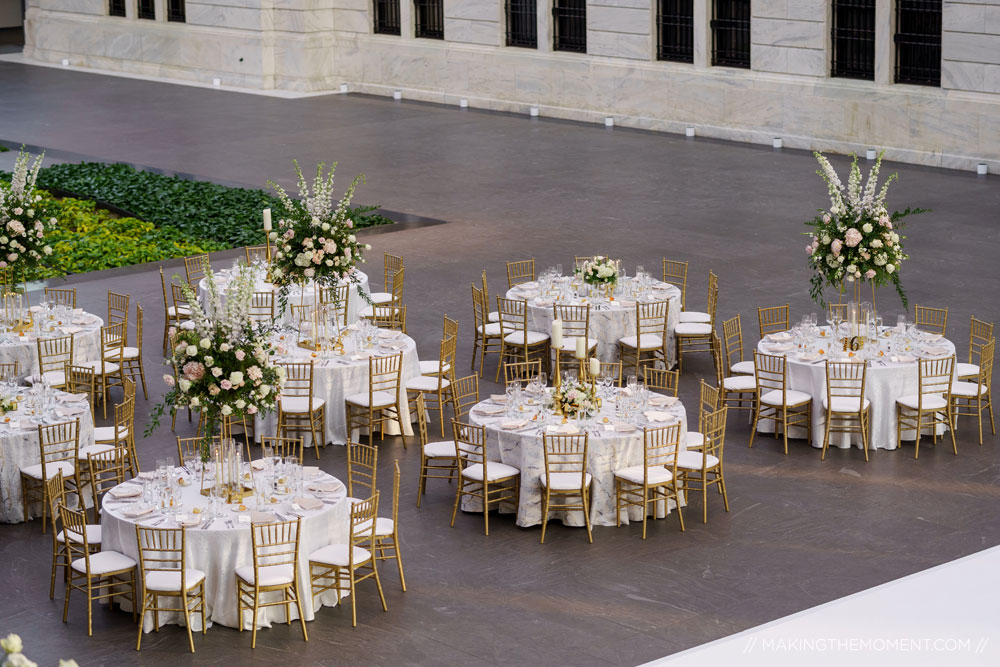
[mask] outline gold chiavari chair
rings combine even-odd
[[[440,432],[443,436],[445,432],[445,404],[450,396],[450,388],[453,376],[453,371],[449,370],[449,372],[434,376],[417,376],[406,381],[405,388],[408,398],[423,395],[428,404],[427,408],[437,410],[439,414]],[[453,337],[447,337],[441,342],[439,359],[442,365],[452,369],[455,363],[457,339]]]
[[[375,536],[371,526],[376,521],[379,493],[375,492],[370,498],[357,502],[351,507],[348,543],[327,545],[309,555],[310,578],[313,597],[330,590],[336,590],[338,605],[344,593],[349,594],[352,611],[352,627],[356,627],[356,585],[370,577],[375,580],[383,611],[388,611],[377,568],[377,560],[374,555],[375,549]]]
[[[397,458],[394,462],[392,513],[392,518],[378,517],[375,521],[374,552],[376,561],[391,560],[396,561],[402,591],[406,592],[406,587],[400,548],[398,512],[399,504],[399,491],[401,474]]]
[[[421,375],[430,376],[435,376],[452,373],[452,365],[442,365],[441,360],[436,360],[421,360],[419,364]],[[445,313],[443,328],[442,341],[450,337],[457,339],[458,331],[458,322],[450,318]]]
[[[562,346],[558,350],[553,349],[554,354],[559,355],[561,364],[569,359],[570,364],[575,364],[576,344],[578,338],[586,339],[587,359],[596,355],[597,339],[590,336],[590,305],[569,305],[553,304],[553,320],[562,320],[563,334]]]
[[[620,338],[618,342],[620,358],[624,365],[633,368],[637,377],[643,361],[654,364],[659,361],[667,366],[667,343],[669,300],[636,304],[636,335]]]
[[[50,581],[50,599],[54,598],[56,572],[59,567],[66,568],[70,566],[68,547],[66,543],[65,532],[61,527],[61,506],[66,505],[66,494],[62,473],[58,472],[46,482],[47,490],[48,506],[53,525],[52,535],[53,539],[52,565]],[[88,544],[92,551],[100,550],[102,539],[102,530],[100,525],[88,524],[86,528]],[[64,568],[64,583],[68,573]]]
[[[124,387],[123,357],[125,344],[125,338],[126,322],[122,321],[101,328],[101,342],[102,358],[98,360],[78,362],[76,365],[93,368],[95,375],[95,380],[100,388],[99,394],[103,405],[103,416],[107,418],[107,405],[110,399],[110,390],[114,387]]]
[[[210,267],[209,254],[200,254],[184,258],[184,265],[187,283],[196,289],[198,283],[206,274]]]
[[[723,321],[723,328],[725,359],[725,364],[731,374],[738,375],[754,375],[753,359],[744,360],[741,317],[738,313],[735,317]]]
[[[764,338],[768,334],[786,331],[789,329],[790,319],[790,308],[788,303],[782,306],[767,307],[765,308],[758,307],[759,330],[760,338]]]
[[[979,358],[979,370],[975,382],[963,381],[953,382],[951,389],[952,414],[957,428],[958,416],[974,416],[978,419],[979,433],[979,444],[982,445],[983,411],[988,410],[990,421],[991,433],[996,435],[991,398],[992,369],[994,364],[995,338],[987,343],[980,349]]]
[[[71,335],[48,338],[38,338],[36,342],[40,373],[43,380],[56,388],[65,388],[65,364],[73,364],[74,350],[74,337]]]
[[[472,284],[472,297],[474,309],[475,326],[474,333],[474,346],[472,354],[472,370],[476,370],[477,351],[479,364],[479,377],[483,375],[485,355],[492,353],[500,354],[502,349],[503,333],[500,322],[488,322],[487,317],[487,304],[483,291]]]
[[[686,307],[686,288],[688,268],[688,262],[684,261],[670,260],[663,258],[663,265],[662,282],[676,286],[681,291],[681,308],[683,311]]]
[[[398,331],[406,333],[406,322],[407,306],[396,306],[391,305],[381,305],[371,306],[361,315],[365,319],[370,319],[377,327],[381,329]]]
[[[544,475],[540,479],[542,494],[542,528],[541,541],[543,545],[550,511],[582,511],[584,518],[589,542],[593,543],[590,519],[590,490],[592,475],[587,472],[587,463],[589,434],[585,433],[576,435],[552,435],[543,432]],[[562,501],[553,502],[553,496]]]
[[[134,451],[133,443],[134,399],[124,401],[114,406],[114,422],[111,426],[94,427],[94,444],[80,448],[78,458],[82,465],[86,465],[89,455],[106,452],[118,448],[124,448],[130,453],[130,461],[129,466],[130,472],[135,472],[131,457]]]
[[[680,316],[679,323],[699,323],[710,324],[714,323],[715,317],[715,306],[714,301],[717,301],[718,285],[718,279],[715,273],[710,270],[708,285],[707,312],[693,311],[683,311]]]
[[[45,287],[44,293],[46,301],[70,308],[76,308],[76,288],[53,288]]]
[[[185,294],[182,286],[171,282],[170,286],[174,312],[179,314],[174,317],[173,324],[178,327],[185,320],[190,319],[191,307]],[[182,315],[186,312],[187,316]]]
[[[956,374],[959,380],[975,380],[978,376],[980,371],[979,364],[982,354],[982,348],[994,338],[994,323],[979,320],[973,315],[970,322],[970,330],[968,363],[956,363]]]
[[[268,523],[255,523],[251,525],[253,564],[236,568],[237,600],[238,621],[241,633],[244,628],[244,610],[252,610],[252,625],[251,648],[255,648],[258,612],[261,607],[280,606],[285,607],[286,623],[291,624],[291,604],[296,606],[304,640],[309,641],[301,602],[298,560],[301,530],[301,518],[291,521]],[[281,593],[280,599],[264,599],[265,594]]]
[[[426,479],[448,479],[450,483],[458,474],[458,456],[454,440],[429,442],[427,424],[428,419],[423,395],[418,395],[416,405],[416,409],[418,420],[418,434],[421,451],[421,464],[418,485],[417,507],[420,507],[421,499],[426,490]],[[444,471],[448,474],[438,474]]]
[[[948,308],[937,308],[914,305],[914,323],[917,328],[923,331],[940,334],[942,336],[946,335]]]
[[[951,389],[955,362],[955,356],[945,358],[931,359],[918,359],[918,393],[903,396],[896,400],[897,436],[897,449],[901,446],[903,429],[915,429],[915,460],[918,456],[922,429],[932,428],[932,442],[936,445],[938,424],[946,427],[952,440],[954,454],[957,455],[957,446],[954,435],[954,422],[952,411]]]
[[[130,295],[117,293],[109,291],[107,295],[107,311],[108,315],[107,324],[112,325],[123,322],[127,323],[130,304]]]
[[[535,260],[533,258],[528,260],[512,261],[507,261],[506,265],[508,284],[508,289],[512,288],[517,285],[535,280]]]
[[[270,291],[254,292],[251,298],[249,316],[251,320],[257,323],[263,323],[268,324],[273,322],[275,318],[275,314],[274,293]]]
[[[467,414],[472,407],[480,401],[479,392],[478,375],[471,375],[455,380],[451,386],[451,395],[453,414],[456,419]]]
[[[497,461],[489,461],[486,454],[486,444],[485,427],[462,423],[456,420],[452,423],[459,463],[459,481],[454,504],[451,524],[453,528],[460,501],[465,497],[475,498],[481,501],[483,508],[485,534],[488,535],[490,505],[499,505],[506,501],[512,503],[516,512],[519,502],[520,469]]]
[[[812,398],[809,394],[788,388],[786,357],[759,353],[754,351],[756,385],[755,410],[751,434],[748,446],[752,447],[754,437],[761,419],[774,419],[774,438],[778,439],[779,431],[784,435],[784,453],[788,454],[788,430],[793,426],[805,426],[807,430],[807,442],[812,442],[811,408]]]
[[[827,304],[828,306],[828,314],[831,320],[843,322],[847,320],[848,314],[848,304],[844,303],[835,303],[831,302]]]
[[[126,377],[131,378],[134,382],[137,378],[141,383],[144,399],[148,400],[148,395],[145,381],[143,359],[143,319],[144,313],[142,307],[136,303],[136,347],[125,346],[122,353],[123,371]]]
[[[9,381],[18,379],[20,375],[20,369],[19,362],[15,360],[15,361],[7,363],[0,363],[0,381]]]
[[[314,304],[289,304],[292,320],[295,324],[300,335],[312,335],[302,333],[307,331],[313,320],[315,309]]]
[[[665,369],[660,369],[649,366],[643,366],[643,381],[646,387],[651,390],[665,393],[670,396],[677,397],[679,390],[679,382],[680,376],[679,372]]]
[[[757,391],[757,387],[755,374],[749,375],[736,375],[726,376],[721,341],[717,335],[712,338],[715,349],[714,358],[717,384],[720,394],[720,407],[724,405],[732,409],[748,410],[751,421],[755,407]]]
[[[338,323],[342,327],[348,326],[348,317],[350,297],[350,285],[346,283],[330,287],[323,288],[320,294],[321,305],[331,306],[336,309]]]
[[[505,382],[504,386],[508,386],[513,382],[518,382],[523,389],[533,378],[538,376],[542,371],[542,359],[536,359],[525,362],[509,362],[504,364],[504,376]]]
[[[163,355],[167,356],[170,336],[169,333],[171,326],[177,326],[185,320],[190,319],[191,311],[184,301],[183,307],[179,308],[176,302],[176,292],[171,291],[175,301],[175,305],[170,305],[167,292],[165,279],[162,266],[159,269],[164,310],[163,347]]]
[[[487,308],[490,302],[489,297],[489,291],[488,287],[487,274],[484,269],[482,272],[482,289],[483,301]],[[487,315],[487,322],[499,322],[499,315],[498,311],[490,311]]]
[[[61,473],[65,483],[70,485],[69,490],[79,494],[82,488],[79,468],[77,462],[79,447],[79,420],[48,425],[38,425],[38,432],[40,463],[21,467],[20,473],[24,519],[28,520],[29,509],[32,503],[39,501],[42,505],[42,532],[45,532],[48,514],[47,480],[57,473]]]
[[[685,530],[681,508],[678,498],[677,456],[680,436],[680,424],[643,429],[643,464],[614,470],[616,500],[616,525],[621,526],[621,515],[623,511],[627,512],[629,507],[638,507],[643,511],[643,528],[642,539],[646,539],[646,526],[651,504],[654,508],[661,502],[668,506],[670,500],[674,500],[681,530]]]
[[[528,361],[534,358],[541,357],[548,362],[549,340],[549,334],[527,330],[528,320],[527,301],[509,299],[497,296],[497,300],[500,317],[500,328],[505,334],[501,339],[500,359],[502,364],[508,360],[515,361]],[[500,369],[498,365],[495,381],[499,381]]]
[[[304,443],[302,438],[266,437],[261,437],[261,451],[269,447],[273,457],[285,458],[295,456],[301,463],[304,455]]]
[[[291,434],[309,434],[317,460],[320,458],[320,448],[326,445],[326,404],[324,399],[315,395],[314,382],[314,362],[289,362],[277,364],[285,370],[285,381],[278,399],[278,419],[277,434],[282,437],[287,437]]]
[[[267,244],[260,244],[262,245],[246,246],[245,249],[246,264],[250,266],[256,263],[266,264],[268,260],[269,249],[273,258],[275,248],[273,245],[269,248]]]
[[[867,375],[866,371],[867,365],[863,362],[835,362],[828,359],[826,363],[826,393],[822,401],[826,416],[821,460],[825,460],[831,433],[860,433],[864,450],[865,460],[869,460],[868,452],[871,428],[870,411],[871,403],[865,396],[865,391]]]
[[[192,458],[201,458],[202,448],[205,438],[201,436],[189,437],[181,437],[177,436],[178,466],[185,466],[185,462]],[[211,447],[217,446],[220,440],[220,435],[215,435],[211,437]]]
[[[389,253],[384,253],[383,287],[387,291],[381,292],[375,292],[370,294],[371,301],[375,304],[384,304],[395,300],[397,296],[395,293],[393,280],[396,274],[402,271],[406,271],[403,258]],[[402,298],[401,293],[397,297]]]
[[[361,499],[368,497],[376,492],[378,449],[374,446],[349,441],[346,446],[348,486],[348,500],[353,503],[357,502]],[[354,490],[356,486],[361,492],[355,496]]]
[[[87,596],[88,616],[88,636],[92,636],[93,601],[108,600],[109,608],[118,597],[120,602],[127,601],[132,605],[133,622],[136,620],[135,597],[135,573],[136,563],[131,557],[116,551],[92,550],[88,541],[86,515],[84,511],[71,510],[64,506],[60,509],[70,565],[66,582],[63,617],[63,623],[67,621],[71,590],[77,590]]]
[[[703,523],[707,523],[707,490],[710,485],[716,485],[723,498],[725,509],[729,513],[729,506],[723,471],[723,453],[726,429],[727,408],[723,407],[704,416],[701,427],[701,432],[704,437],[704,443],[700,450],[684,450],[677,455],[677,468],[681,478],[681,488],[687,498],[691,498],[690,492],[699,490],[702,492],[703,513]]]
[[[191,618],[193,614],[200,614],[203,635],[207,630],[205,595],[205,575],[203,571],[188,567],[186,552],[186,530],[183,526],[178,528],[165,528],[149,527],[136,524],[136,537],[139,555],[139,571],[143,584],[136,651],[140,650],[143,633],[143,620],[149,611],[154,615],[155,630],[159,631],[159,612],[179,612],[183,614],[191,652],[195,653]],[[179,606],[161,606],[161,597],[180,598]]]
[[[682,321],[685,315],[692,316],[694,311],[682,313],[681,321],[675,326],[674,333],[678,366],[678,370],[682,371],[684,354],[694,352],[708,352],[714,355],[715,351],[712,342],[716,335],[714,326],[718,296],[718,282],[710,272],[708,307],[709,322],[700,322]]]
[[[106,493],[111,489],[125,481],[125,468],[129,467],[130,455],[127,448],[120,447],[106,451],[88,454],[86,467],[87,485],[91,487],[93,497],[95,522],[100,522],[102,500]]]
[[[369,374],[368,391],[345,396],[346,413],[349,438],[354,429],[368,428],[369,442],[373,441],[376,423],[379,428],[380,440],[384,440],[385,423],[391,421],[400,422],[401,406],[401,386],[402,352],[392,355],[369,358]]]
[[[90,367],[80,366],[75,366],[68,363],[65,364],[63,373],[64,379],[64,390],[69,393],[74,394],[86,394],[88,398],[88,402],[91,413],[92,419],[96,421],[94,407],[98,399],[96,376],[94,369]]]
[[[405,278],[405,269],[401,267],[390,275],[387,275],[385,284],[388,292],[375,293],[370,295],[373,306],[369,306],[361,311],[361,317],[370,317],[374,306],[394,306],[398,307],[402,306]]]
[[[704,443],[704,439],[705,417],[723,407],[720,400],[720,393],[719,389],[708,384],[702,379],[700,382],[700,396],[698,418],[698,431],[687,431],[685,438],[685,446],[687,450],[700,450]]]

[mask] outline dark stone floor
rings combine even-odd
[[[418,451],[391,440],[381,446],[380,486],[389,491],[392,460],[398,457],[404,472],[401,515],[408,593],[398,591],[395,574],[385,569],[389,613],[381,612],[372,590],[362,584],[356,630],[343,609],[322,609],[305,645],[294,627],[264,630],[253,653],[246,633],[213,627],[190,658],[179,627],[145,638],[142,653],[134,653],[135,628],[127,615],[99,611],[93,640],[86,637],[84,605],[73,603],[68,626],[61,625],[62,599],[46,600],[50,537],[41,535],[37,523],[1,526],[0,633],[19,632],[40,664],[73,655],[82,665],[221,663],[252,660],[298,664],[519,664],[632,665],[656,658],[969,554],[1000,543],[998,437],[978,446],[968,425],[959,432],[959,457],[940,446],[914,462],[911,446],[896,452],[877,451],[867,464],[858,450],[830,452],[826,461],[801,441],[793,441],[788,457],[767,437],[747,449],[748,427],[738,415],[729,428],[726,456],[732,513],[711,496],[709,525],[696,522],[697,502],[683,534],[674,520],[653,522],[645,542],[638,527],[595,529],[593,546],[581,530],[554,525],[544,547],[537,529],[518,529],[507,517],[495,520],[489,539],[482,535],[479,515],[460,516],[454,529],[448,527],[453,486],[433,484],[420,510],[414,508]],[[289,185],[293,156],[306,166],[321,160],[341,160],[341,183],[361,170],[369,176],[357,199],[449,223],[371,235],[370,275],[380,276],[383,250],[405,255],[410,328],[425,356],[434,355],[444,312],[461,320],[459,368],[468,368],[472,326],[468,285],[487,268],[494,294],[503,287],[503,260],[535,255],[540,265],[571,262],[573,255],[601,251],[652,268],[665,256],[691,260],[690,306],[703,307],[708,269],[721,277],[720,319],[743,313],[749,348],[755,341],[755,306],[791,302],[794,317],[810,310],[800,222],[825,203],[825,190],[809,154],[356,96],[331,96],[286,100],[0,63],[0,139],[106,160],[120,160],[260,187],[270,177]],[[1000,321],[999,189],[994,178],[904,165],[886,165],[885,174],[898,169],[901,181],[890,189],[890,205],[930,207],[935,212],[912,218],[904,278],[912,303],[950,306],[949,334],[965,354],[969,315]],[[155,265],[72,278],[84,307],[102,311],[105,290],[128,291],[146,307],[149,386],[158,396],[157,359],[162,312]],[[143,465],[175,451],[171,434],[165,427],[139,445]],[[708,360],[691,357],[682,380],[682,398],[693,405],[698,378],[711,375]],[[342,476],[343,450],[325,450],[321,467]],[[877,298],[885,313],[901,310],[895,296],[883,289]]]

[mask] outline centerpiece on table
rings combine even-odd
[[[594,287],[603,287],[610,298],[618,279],[619,269],[619,262],[599,255],[582,263],[577,270],[585,283]]]
[[[10,183],[0,182],[0,274],[3,278],[2,290],[6,292],[13,290],[17,280],[23,283],[26,272],[40,265],[45,256],[51,255],[53,249],[45,243],[45,234],[55,226],[57,219],[47,217],[42,209],[42,196],[36,191],[36,182],[44,154],[39,155],[29,166],[30,154],[21,149],[15,163]]]
[[[846,189],[826,157],[816,152],[821,169],[817,172],[827,183],[830,199],[830,207],[805,224],[813,229],[805,233],[811,237],[806,249],[813,274],[810,280],[810,296],[824,307],[823,291],[826,286],[835,288],[842,296],[847,284],[854,286],[854,302],[861,302],[861,283],[868,281],[872,287],[872,302],[876,287],[892,283],[904,306],[908,309],[908,301],[900,280],[901,265],[908,257],[903,248],[905,237],[900,233],[906,216],[927,211],[909,208],[889,214],[885,204],[888,187],[899,175],[892,173],[879,190],[878,179],[883,153],[879,154],[863,186],[858,160],[854,154]]]
[[[552,395],[554,412],[568,418],[584,417],[592,415],[599,409],[599,403],[592,386],[584,383],[576,382],[567,382],[554,389]]]
[[[336,163],[325,173],[326,163],[320,163],[311,190],[297,161],[293,161],[298,181],[299,200],[292,199],[283,188],[272,181],[267,182],[277,193],[283,205],[278,211],[277,228],[269,234],[275,242],[275,251],[271,264],[271,275],[274,283],[280,287],[279,298],[282,310],[286,307],[288,290],[294,284],[300,285],[304,296],[306,284],[312,282],[317,292],[314,313],[313,339],[310,346],[319,350],[321,333],[332,319],[335,330],[339,328],[335,302],[331,313],[321,314],[321,290],[338,286],[345,280],[360,286],[356,265],[364,261],[363,253],[371,247],[357,241],[349,206],[356,188],[363,179],[363,175],[356,176],[339,202],[333,199],[333,183]]]

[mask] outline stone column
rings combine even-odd
[[[877,85],[884,86],[892,85],[894,79],[894,65],[895,51],[893,38],[895,31],[895,14],[892,0],[876,0],[875,25],[875,73],[874,80]]]
[[[696,68],[706,68],[711,66],[711,31],[710,22],[712,14],[711,9],[711,0],[693,0],[693,63]]]

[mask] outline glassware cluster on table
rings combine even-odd
[[[56,398],[60,392],[41,376],[32,376],[33,383],[29,386],[22,386],[13,378],[0,381],[0,396],[5,404],[11,402],[17,405],[17,410],[6,412],[0,419],[0,433],[9,433],[11,422],[18,422],[23,430],[26,426],[31,427],[42,424],[51,424],[68,421],[70,418],[59,416],[56,412],[58,405]]]
[[[584,282],[580,276],[563,276],[561,263],[546,269],[539,274],[538,281],[539,298],[557,301],[572,301],[583,298],[589,298],[600,302],[607,301],[604,285],[591,285]],[[624,267],[619,267],[619,276],[614,286],[613,295],[619,299],[646,301],[659,300],[652,292],[659,282],[641,266],[638,265],[635,277],[629,278]]]
[[[827,327],[819,327],[816,313],[806,314],[789,332],[793,346],[799,356],[806,359],[857,360],[870,361],[880,359],[891,359],[916,351],[920,342],[926,342],[926,337],[912,321],[908,321],[905,315],[897,315],[895,327],[884,326],[883,319],[868,309],[869,316],[853,322],[843,318],[838,310],[835,309],[826,316]],[[856,350],[844,350],[843,340],[855,338],[863,339],[863,344]]]
[[[0,342],[5,343],[16,342],[20,339],[18,327],[29,321],[31,322],[31,332],[36,336],[61,335],[60,328],[72,324],[75,316],[74,310],[68,306],[44,299],[33,309],[29,308],[23,295],[19,293],[9,293],[3,295],[3,307],[0,311]]]
[[[343,348],[343,355],[337,355],[333,348],[337,335],[315,352],[316,356],[323,359],[332,358],[336,356],[348,356],[377,348],[380,344],[381,340],[378,327],[372,320],[362,319],[347,326],[345,334],[342,340]],[[302,341],[313,341],[313,327],[311,321],[304,321],[299,323],[281,325],[272,335],[272,342],[279,350],[282,346],[286,348],[296,346]],[[336,320],[337,316],[334,308],[329,308],[332,318]],[[331,331],[340,331],[335,327],[331,327]]]
[[[625,388],[617,388],[613,371],[604,368],[595,381],[596,395],[604,403],[600,410],[591,414],[578,414],[573,420],[585,429],[614,418],[620,421],[632,421],[638,419],[649,406],[650,391],[634,374],[628,376]],[[550,425],[560,424],[563,417],[555,413],[552,395],[554,388],[546,387],[547,375],[543,372],[532,377],[525,387],[518,379],[506,384],[505,405],[507,418],[513,420],[525,420],[539,428]],[[561,370],[560,378],[563,386],[578,383],[578,371],[572,368]]]

